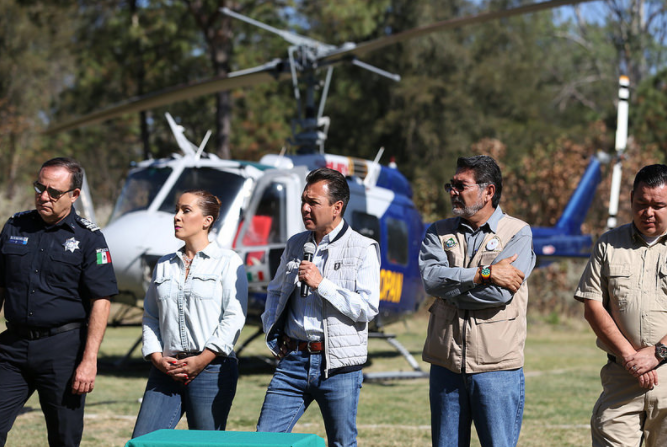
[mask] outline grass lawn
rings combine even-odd
[[[589,444],[589,417],[600,390],[598,371],[606,359],[604,354],[595,347],[593,334],[583,320],[562,322],[558,325],[547,324],[540,319],[531,319],[526,350],[526,404],[519,446],[580,446]],[[141,333],[138,327],[109,328],[101,350],[100,371],[94,392],[87,397],[83,446],[124,446],[131,434],[148,373],[148,364],[139,358],[138,351],[123,367],[113,365],[136,340]],[[359,445],[364,446],[430,446],[430,415],[428,403],[428,379],[367,382],[362,388],[358,415]],[[273,370],[260,358],[267,352],[262,341],[258,340],[250,344],[243,357],[237,393],[228,422],[228,430],[254,431],[266,388]],[[9,434],[7,446],[47,446],[45,427],[37,396],[32,396]],[[428,372],[428,365],[419,359],[427,325],[427,315],[419,313],[404,323],[397,323],[387,328],[387,332],[396,334],[398,339],[417,359],[424,370]],[[411,370],[410,366],[385,341],[372,339],[370,343],[371,359],[365,372]],[[316,434],[326,438],[318,407],[313,404],[297,425],[295,431]],[[241,338],[248,337],[254,328],[248,328]],[[188,428],[183,419],[178,428]],[[480,445],[475,439],[472,445]]]

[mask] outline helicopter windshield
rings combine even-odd
[[[161,211],[173,213],[175,208],[178,197],[184,192],[191,189],[203,189],[208,191],[217,196],[221,203],[220,210],[220,216],[224,216],[228,209],[236,198],[245,181],[245,177],[232,173],[204,167],[199,168],[185,168],[177,181],[161,205],[159,209]]]
[[[158,209],[164,212],[173,213],[177,199],[184,191],[192,189],[205,189],[218,197],[221,202],[220,215],[223,216],[237,196],[245,181],[243,177],[236,174],[215,169],[202,167],[203,168],[185,168]],[[172,172],[172,168],[166,167],[157,168],[151,167],[133,173],[128,177],[112,214],[110,222],[128,213],[148,209]]]
[[[170,167],[151,167],[137,171],[131,174],[127,179],[109,221],[111,222],[123,215],[130,212],[145,210],[149,207],[169,176],[173,172]]]

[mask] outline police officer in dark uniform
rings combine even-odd
[[[79,195],[84,174],[78,162],[69,158],[55,158],[44,163],[34,184],[36,210],[17,213],[7,222],[0,235],[0,306],[4,305],[4,315],[7,320],[7,330],[0,335],[0,447],[5,445],[7,434],[27,399],[37,390],[47,426],[49,445],[54,446],[79,446],[82,436],[85,395],[93,390],[97,371],[97,357],[108,319],[111,296],[118,293],[110,255],[105,239],[97,226],[77,215],[73,206]]]

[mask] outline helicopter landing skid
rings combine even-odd
[[[374,372],[364,373],[364,381],[400,380],[409,379],[419,379],[428,377],[429,373],[422,370],[419,364],[413,356],[396,338],[396,334],[387,334],[380,332],[369,332],[369,338],[374,338],[383,339],[397,350],[402,355],[412,368],[414,371],[398,371]]]

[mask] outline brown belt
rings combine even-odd
[[[320,341],[309,341],[311,342],[293,340],[283,337],[282,340],[283,345],[287,346],[290,351],[298,350],[299,351],[306,351],[312,354],[316,354],[324,351],[324,343]]]

